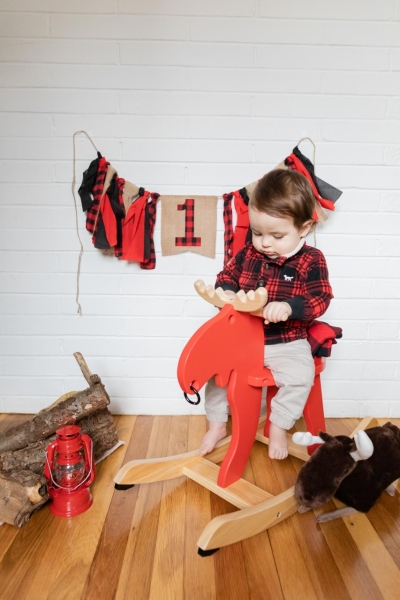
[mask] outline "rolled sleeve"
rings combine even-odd
[[[306,289],[302,295],[297,295],[289,299],[285,300],[291,307],[292,311],[291,319],[297,319],[307,321],[311,321],[319,317],[325,313],[333,296],[328,276],[328,271],[325,260],[321,254],[317,263],[312,266],[309,271],[304,285]]]

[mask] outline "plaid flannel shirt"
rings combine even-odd
[[[245,247],[233,258],[217,276],[216,287],[221,287],[225,290],[231,290],[235,292],[242,290],[246,292],[262,287],[266,287],[268,291],[268,302],[279,301],[288,303],[292,309],[292,314],[286,322],[264,324],[264,338],[265,344],[278,344],[307,338],[307,329],[311,322],[325,313],[333,296],[328,277],[328,270],[324,256],[321,251],[305,244],[296,254],[288,258],[282,256],[276,259],[271,259],[256,250],[251,243],[247,243]]]

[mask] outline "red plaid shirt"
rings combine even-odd
[[[249,242],[225,267],[217,276],[216,287],[221,287],[225,290],[231,290],[235,292],[242,290],[246,292],[262,287],[266,287],[268,291],[268,302],[277,301],[286,302],[292,307],[292,314],[286,322],[272,323],[264,326],[264,336],[265,344],[277,344],[307,338],[307,328],[312,321],[325,313],[333,296],[328,277],[328,270],[324,256],[321,251],[305,244],[296,254],[288,258],[283,256],[273,260],[258,252]]]

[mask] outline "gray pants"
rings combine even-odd
[[[273,345],[265,345],[264,350],[264,365],[270,369],[279,390],[271,402],[271,410],[270,421],[283,429],[290,429],[301,416],[311,388],[314,382],[315,368],[310,346],[306,338],[291,342]],[[205,392],[205,408],[208,421],[215,422],[227,422],[229,407],[225,388],[217,387],[214,376],[206,385]]]

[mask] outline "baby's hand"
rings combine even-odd
[[[282,321],[286,321],[290,316],[292,314],[292,310],[289,304],[285,302],[270,302],[264,307],[263,312],[264,323],[269,324],[270,322],[275,323]]]

